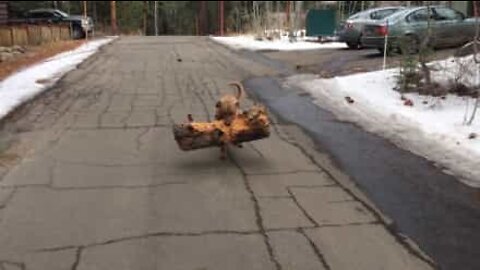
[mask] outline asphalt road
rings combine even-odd
[[[0,269],[170,269],[262,269],[431,269],[427,259],[406,240],[393,233],[389,222],[352,182],[339,171],[325,153],[309,154],[303,143],[287,135],[297,127],[275,121],[270,138],[245,145],[243,149],[230,149],[228,161],[220,161],[218,148],[186,152],[180,151],[173,139],[171,124],[185,121],[189,112],[198,120],[211,119],[215,102],[219,95],[228,91],[225,84],[231,80],[242,80],[257,76],[271,76],[279,73],[270,67],[240,56],[203,38],[191,37],[130,37],[120,39],[109,45],[66,76],[54,87],[16,112],[3,122],[1,134],[0,225]],[[252,101],[245,100],[241,106],[249,107]]]

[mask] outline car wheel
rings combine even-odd
[[[348,42],[346,43],[349,49],[358,49],[360,45],[358,42]]]
[[[84,37],[84,33],[82,29],[80,28],[82,27],[77,26],[73,26],[72,33],[72,38],[75,39],[79,39]]]

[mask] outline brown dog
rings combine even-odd
[[[228,84],[237,88],[237,91],[235,95],[229,94],[222,96],[216,104],[215,119],[224,121],[226,125],[230,125],[232,121],[240,112],[240,100],[244,94],[244,89],[242,84],[238,82],[232,82]]]
[[[244,89],[243,85],[239,82],[232,82],[227,85],[235,86],[237,91],[235,95],[229,94],[222,96],[216,104],[215,117],[216,120],[223,120],[226,125],[229,126],[237,115],[240,114],[240,100],[244,94]],[[226,155],[226,145],[221,145],[221,159],[225,159]],[[237,145],[238,147],[242,147],[241,145]]]

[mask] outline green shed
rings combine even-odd
[[[312,9],[308,11],[306,18],[306,35],[314,37],[327,36],[333,36],[335,31],[336,25],[336,11],[332,9]]]

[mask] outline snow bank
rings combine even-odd
[[[347,48],[346,44],[337,42],[321,43],[309,42],[307,37],[301,38],[297,38],[297,42],[290,42],[287,36],[282,36],[277,40],[271,40],[273,41],[265,40],[261,41],[255,40],[254,35],[241,35],[243,36],[220,37],[210,37],[215,41],[220,43],[231,47],[235,49],[246,49],[255,51],[262,50],[275,50],[286,51],[301,50],[324,49],[332,49]]]
[[[59,78],[82,62],[97,51],[100,47],[112,41],[116,37],[109,37],[90,41],[73,50],[58,54],[37,64],[22,70],[6,78],[0,82],[0,119],[6,115],[24,102],[29,100],[55,83]]]
[[[327,108],[336,114],[340,119],[357,123],[370,132],[374,132],[390,139],[398,145],[435,162],[449,171],[462,178],[461,181],[471,186],[480,187],[480,137],[470,140],[469,135],[473,133],[480,135],[480,113],[471,127],[464,124],[465,113],[468,102],[471,111],[474,100],[470,98],[448,95],[445,99],[423,96],[416,94],[405,94],[404,96],[413,101],[413,106],[405,106],[400,94],[393,90],[395,83],[395,76],[399,70],[387,70],[326,79],[311,78],[307,79],[301,75],[288,78],[287,83],[301,87],[310,93],[317,104]],[[434,76],[445,80],[452,75],[453,64],[451,59],[437,64],[450,68],[446,71],[435,72]],[[345,100],[347,96],[352,98],[354,102],[350,103]]]

